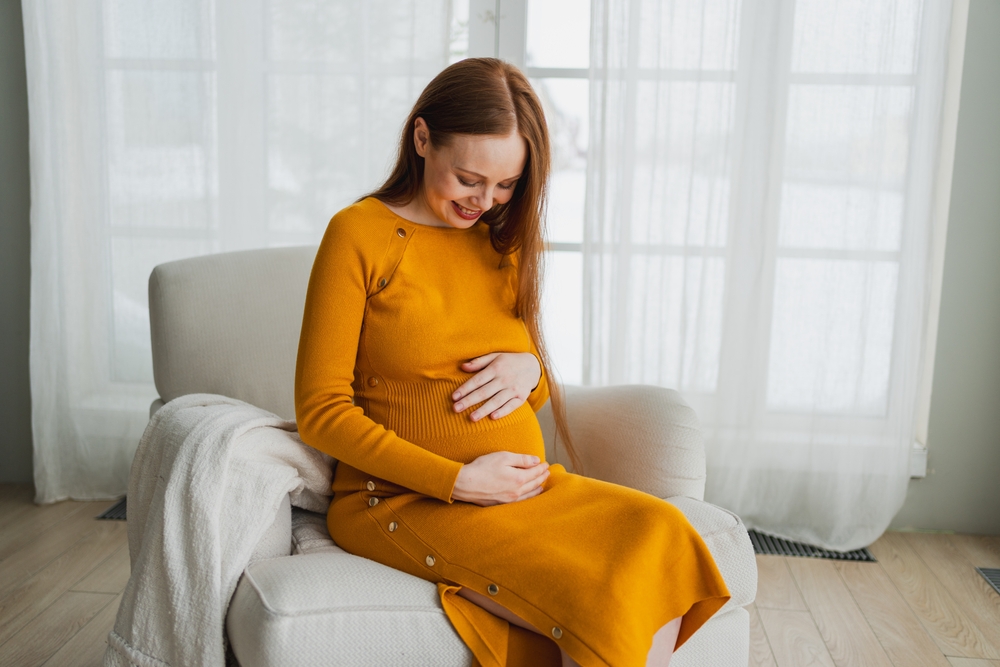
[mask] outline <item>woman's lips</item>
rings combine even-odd
[[[477,219],[480,215],[482,211],[476,211],[471,213],[467,212],[469,209],[465,209],[456,203],[457,202],[452,201],[453,208],[460,217],[466,220],[473,220]]]

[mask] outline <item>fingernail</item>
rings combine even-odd
[[[460,393],[456,391],[453,395],[453,399],[456,400],[462,397]]]
[[[536,456],[537,457],[532,457],[533,462],[536,464],[540,462],[540,458]]]
[[[464,407],[464,405],[460,402],[455,404],[455,408],[456,410],[461,411]]]

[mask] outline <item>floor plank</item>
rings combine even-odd
[[[27,546],[33,546],[44,536],[52,532],[62,530],[68,521],[82,521],[89,522],[102,510],[98,509],[105,503],[77,502],[68,501],[51,505],[37,507],[13,524],[0,530],[0,561],[8,558],[13,554]]]
[[[123,521],[94,521],[94,528],[63,554],[26,580],[4,592],[0,604],[0,644],[5,642],[76,583],[93,570],[96,564],[102,562],[119,548],[120,534],[127,532]]]
[[[834,662],[839,667],[852,667],[858,665],[869,667],[894,667],[841,578],[832,560],[794,558],[789,560],[788,566],[809,609]],[[877,563],[870,566],[878,567]]]
[[[777,667],[836,667],[809,612],[758,608],[762,624],[769,641]]]
[[[45,663],[43,667],[103,667],[103,659],[107,645],[107,635],[113,629],[121,598],[120,593],[110,602]]]
[[[98,525],[105,523],[125,523],[94,521],[92,512],[93,503],[76,503],[80,506],[76,512],[27,543],[0,562],[0,597],[6,596],[7,592],[58,558]]]
[[[934,575],[909,545],[901,532],[887,532],[869,548],[880,563],[909,606],[915,613],[928,633],[946,656],[1000,659],[1000,650],[985,637],[971,617]]]
[[[937,645],[930,637],[920,622],[882,568],[869,563],[838,562],[836,566],[845,584],[889,658],[896,667],[949,667],[949,663]]]
[[[763,628],[759,617],[759,613],[755,605],[751,604],[746,607],[750,617],[750,636],[749,659],[749,667],[777,667],[765,632]]]
[[[773,555],[757,555],[756,559],[758,570],[758,588],[755,605],[759,608],[794,610],[804,611],[808,609],[799,592],[786,563],[792,559]]]
[[[1000,661],[970,658],[950,657],[948,659],[951,667],[1000,667]]]
[[[1000,647],[1000,596],[975,569],[975,565],[965,558],[963,552],[956,547],[949,535],[918,533],[904,533],[907,542],[941,582],[957,599],[961,600],[965,611],[972,619],[986,638],[996,647]]]
[[[117,539],[121,545],[115,552],[96,567],[82,579],[71,587],[71,590],[84,592],[119,593],[124,590],[130,575],[130,557],[126,534],[122,534]]]
[[[105,607],[113,600],[115,596],[101,593],[91,593],[68,591],[28,622],[15,634],[0,646],[0,665],[16,665],[20,667],[36,667],[43,664]]]
[[[994,538],[978,535],[950,535],[952,544],[964,555],[966,559],[976,567],[987,568],[1000,568],[1000,545],[997,545]]]

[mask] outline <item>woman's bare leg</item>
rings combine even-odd
[[[681,625],[682,619],[677,618],[662,627],[654,634],[652,646],[647,656],[647,667],[668,667],[672,656]]]
[[[545,634],[501,605],[482,595],[465,587],[459,589],[458,594],[488,611],[498,617],[520,627],[539,634],[545,635]],[[580,667],[578,663],[568,656],[565,652],[560,649],[562,660],[562,667]]]

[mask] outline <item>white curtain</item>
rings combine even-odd
[[[156,393],[152,383],[146,281],[155,264],[195,255],[256,247],[317,243],[331,214],[379,183],[393,154],[401,124],[424,84],[468,47],[464,21],[453,13],[451,0],[332,2],[313,0],[23,0],[29,99],[32,195],[31,370],[36,501],[107,498],[125,493],[130,463]]]
[[[591,31],[590,146],[584,240],[584,383],[596,384],[649,383],[679,388],[700,414],[708,443],[708,500],[737,512],[750,527],[831,548],[852,549],[872,543],[886,528],[906,496],[929,289],[930,221],[951,11],[949,0],[594,0]]]

